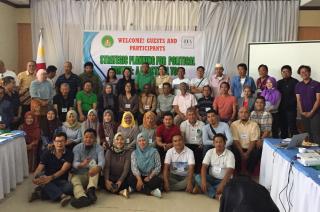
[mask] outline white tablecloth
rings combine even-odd
[[[273,200],[281,211],[288,212],[320,212],[320,185],[318,184],[312,179],[296,168],[295,165],[292,168],[289,179],[289,184],[288,182],[288,178],[290,167],[292,161],[285,158],[277,152],[280,149],[275,149],[269,144],[271,143],[264,142],[263,150],[262,154],[260,172],[260,184],[264,186],[268,189]],[[286,189],[284,188],[288,185]]]
[[[0,199],[3,199],[5,194],[9,193],[11,189],[15,189],[17,184],[22,182],[24,178],[29,175],[28,164],[27,152],[25,139],[23,135],[15,138],[9,138],[5,141],[0,143]]]

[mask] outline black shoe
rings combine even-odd
[[[29,203],[33,202],[35,200],[41,199],[41,190],[34,190],[36,191],[32,192],[31,196],[29,198]]]
[[[95,193],[95,187],[90,187],[87,191],[87,193],[86,193],[88,197],[88,198],[92,200],[92,202],[96,202],[97,198],[96,194]]]
[[[77,199],[72,199],[70,204],[74,207],[77,208],[81,208],[86,207],[92,204],[93,203],[92,200],[87,197],[83,196]]]

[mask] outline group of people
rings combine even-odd
[[[185,69],[179,66],[175,80],[168,74],[165,66],[161,65],[156,76],[150,72],[148,63],[143,63],[140,71],[132,79],[132,70],[128,68],[123,69],[123,77],[118,79],[115,69],[109,68],[106,74],[106,79],[103,83],[93,71],[93,65],[90,61],[84,64],[84,72],[78,76],[72,72],[72,62],[64,62],[64,73],[55,79],[57,68],[51,65],[45,70],[36,70],[34,61],[27,62],[27,70],[16,75],[5,68],[4,63],[0,61],[1,86],[0,91],[0,130],[20,129],[25,131],[30,172],[34,172],[33,183],[37,186],[29,201],[41,198],[55,201],[60,200],[62,206],[67,205],[71,199],[71,205],[78,208],[93,204],[97,199],[95,191],[99,187],[128,198],[129,194],[136,191],[159,197],[162,191],[181,190],[191,193],[204,193],[213,198],[220,199],[223,189],[232,176],[239,174],[255,175],[260,160],[264,137],[285,138],[298,133],[296,124],[297,112],[301,115],[304,130],[308,132],[313,142],[320,143],[320,83],[311,78],[311,67],[303,65],[299,67],[298,72],[302,78],[301,82],[293,78],[291,66],[286,65],[281,68],[282,79],[278,81],[268,75],[268,68],[265,64],[258,67],[260,77],[255,81],[247,75],[247,65],[242,63],[237,66],[239,75],[231,78],[225,74],[222,64],[216,64],[214,74],[205,78],[205,67],[199,66],[196,71],[196,77],[191,80],[185,77]]]

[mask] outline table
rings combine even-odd
[[[17,184],[22,182],[29,174],[28,165],[27,151],[26,144],[24,136],[25,135],[23,131],[13,131],[14,135],[8,137],[4,137],[0,135],[0,200],[4,198],[5,194],[9,194],[11,189],[15,189]]]
[[[260,177],[259,181],[261,185],[265,186],[270,192],[271,197],[278,207],[280,211],[289,212],[316,212],[320,211],[320,171],[310,167],[305,167],[298,162],[295,157],[298,151],[297,148],[291,149],[286,149],[278,148],[276,145],[280,143],[281,139],[265,139],[264,142],[261,161],[260,172]]]

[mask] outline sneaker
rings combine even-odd
[[[33,192],[32,193],[29,198],[29,203],[33,202],[35,200],[41,199],[41,191],[37,190],[36,190]]]
[[[124,189],[120,191],[119,194],[123,196],[127,199],[129,198],[129,193],[128,189]]]
[[[73,207],[77,208],[81,208],[86,207],[92,204],[93,204],[92,200],[85,196],[83,196],[77,199],[72,199],[70,203]]]
[[[156,197],[161,198],[162,196],[161,197],[161,193],[160,189],[156,188],[158,189],[153,189],[155,190],[151,191],[151,195]]]
[[[60,204],[63,208],[64,207],[67,205],[68,205],[68,204],[71,200],[71,196],[67,195],[65,195],[61,198],[60,203]]]
[[[92,200],[92,202],[96,202],[97,198],[96,194],[95,193],[95,189],[96,191],[95,187],[90,187],[87,191],[87,193],[86,193],[88,197],[88,198]]]

